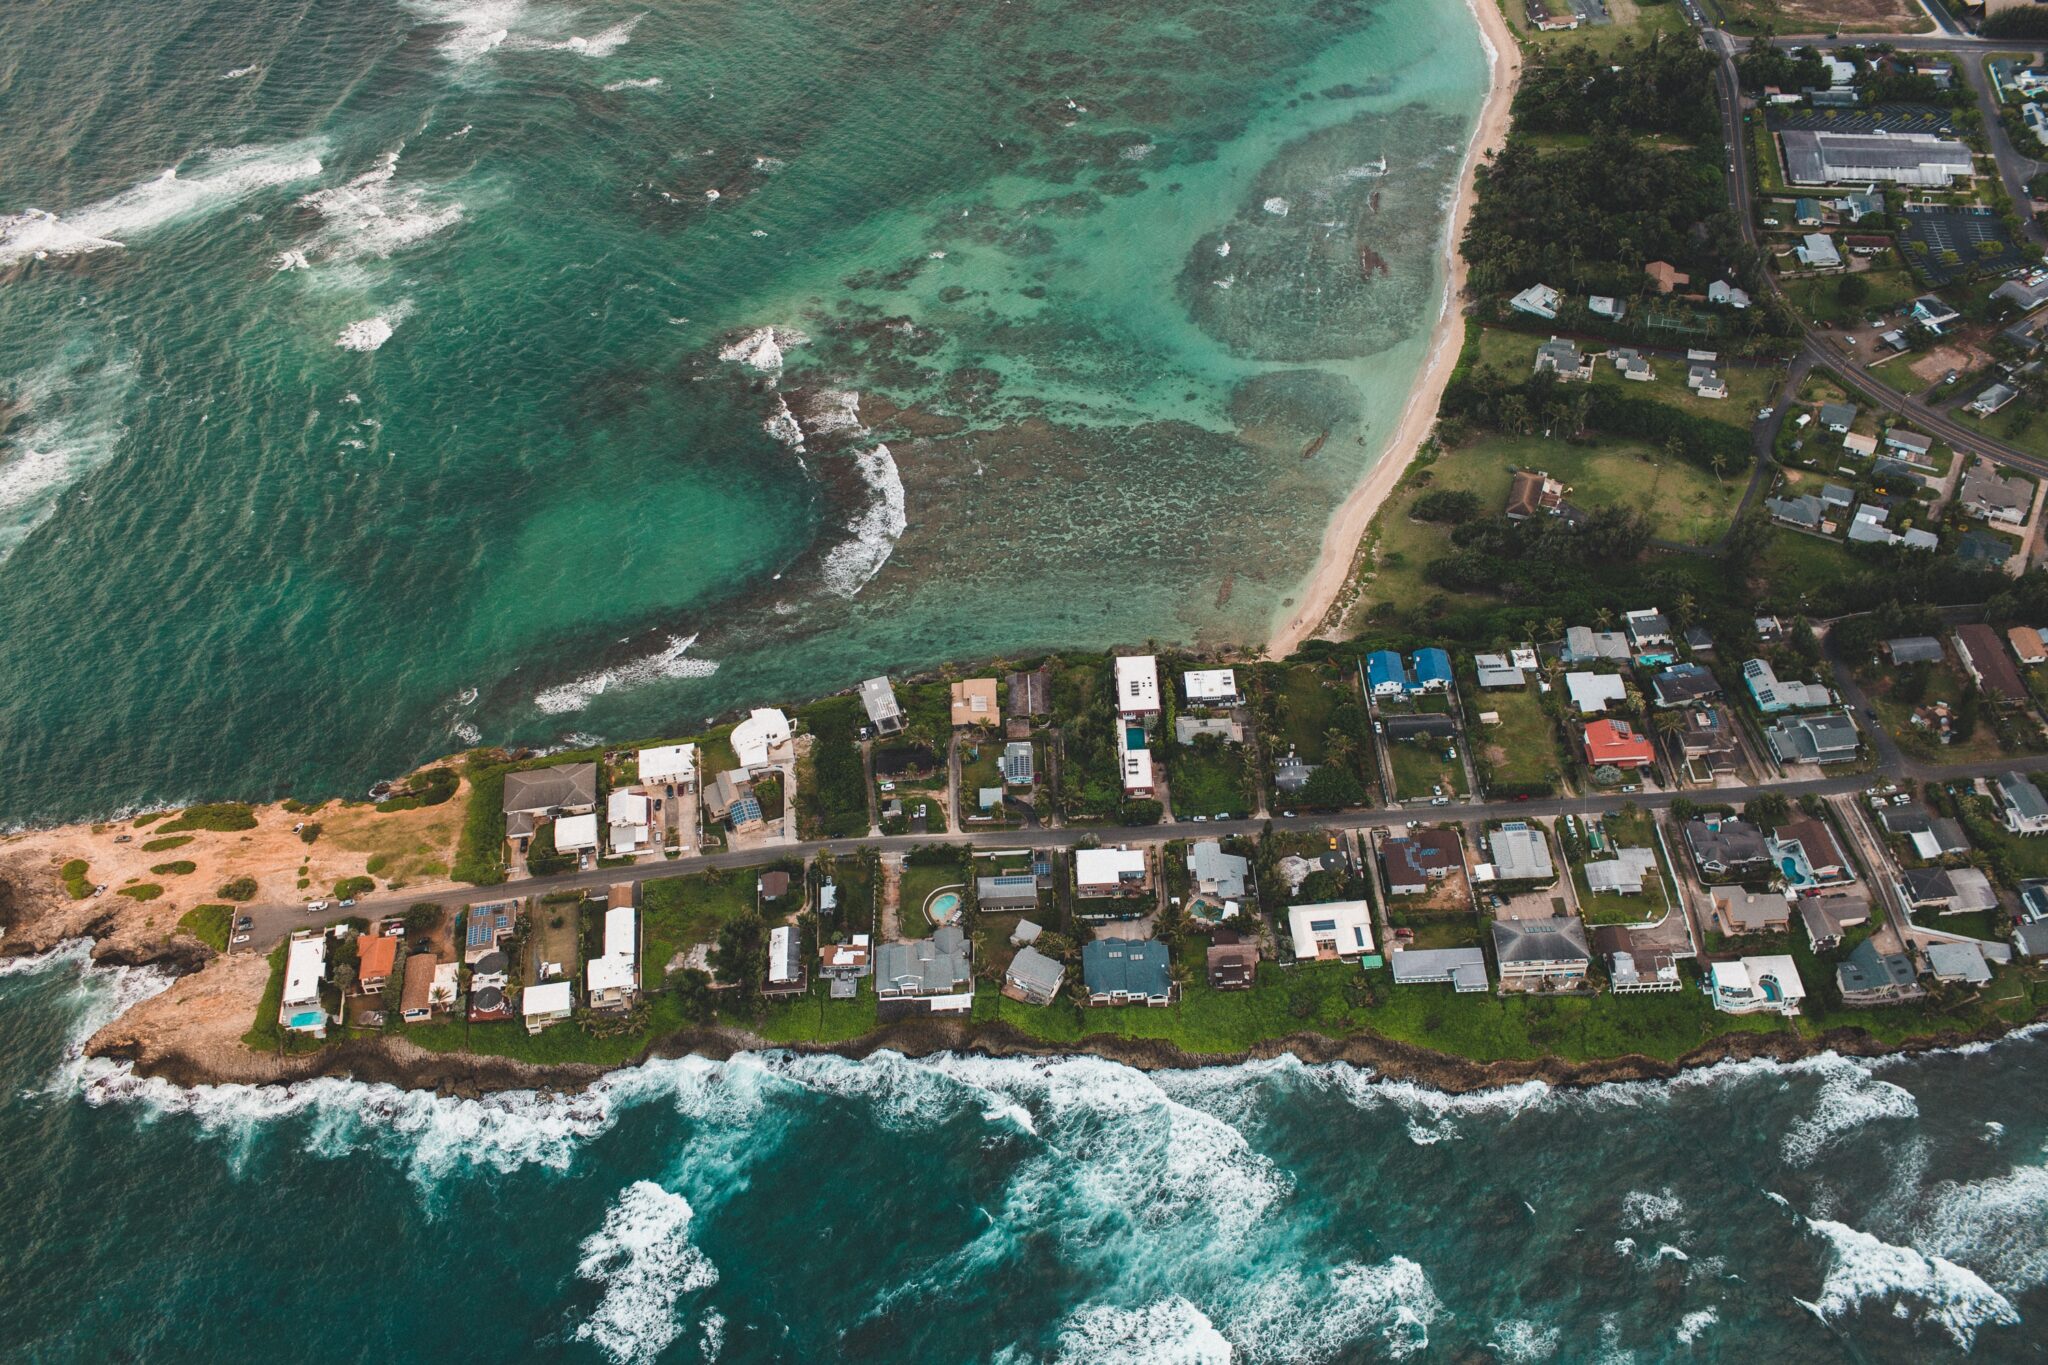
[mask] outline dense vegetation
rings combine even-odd
[[[253,809],[246,803],[213,803],[188,807],[171,820],[157,827],[158,834],[169,834],[189,830],[217,832],[236,832],[255,829],[257,822]]]
[[[808,782],[799,781],[799,792],[813,829],[824,837],[846,837],[865,833],[869,823],[865,772],[858,745],[858,732],[863,713],[856,697],[839,695],[813,704],[801,711],[801,720],[812,736]]]

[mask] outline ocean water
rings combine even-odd
[[[1148,1075],[1101,1060],[839,1059],[769,1055],[666,1062],[618,1074],[581,1096],[450,1099],[332,1080],[281,1089],[177,1089],[75,1054],[96,1023],[161,984],[147,972],[89,970],[74,949],[0,975],[0,1194],[10,1231],[0,1242],[0,1335],[14,1359],[1143,1362],[1798,1360],[1802,1362],[2040,1361],[2048,1347],[2048,1033],[1916,1060],[1730,1064],[1665,1082],[1562,1091],[1535,1085],[1457,1098],[1346,1068],[1291,1061]]]
[[[1147,640],[1259,641],[1312,565],[1326,520],[1390,435],[1439,309],[1446,210],[1489,68],[1472,14],[1453,0],[1318,0],[1314,3],[782,0],[369,0],[343,5],[53,0],[0,8],[0,822],[104,813],[141,800],[343,792],[463,744],[681,730],[732,704],[828,691],[878,671],[1034,648]]]

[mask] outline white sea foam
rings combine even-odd
[[[1291,206],[1286,197],[1274,196],[1266,199],[1262,206],[1266,213],[1277,216],[1285,216],[1290,212]]]
[[[323,143],[310,139],[286,143],[201,151],[158,176],[102,200],[59,215],[34,208],[0,218],[0,270],[33,258],[61,257],[122,248],[132,240],[179,221],[232,208],[263,191],[311,178],[320,172]]]
[[[2021,1293],[2048,1283],[2048,1164],[2018,1165],[2005,1175],[1974,1182],[1942,1181],[1922,1201],[1923,1212],[1912,1223],[1912,1242],[1932,1252],[1976,1268],[1993,1284],[2010,1293]]]
[[[524,18],[527,10],[526,0],[408,0],[409,6],[427,22],[451,27],[436,47],[445,59],[457,64],[468,63],[504,44],[510,36],[512,26]]]
[[[1683,1203],[1667,1188],[1657,1193],[1631,1190],[1623,1198],[1621,1222],[1624,1228],[1639,1229],[1672,1221],[1683,1211]]]
[[[800,453],[806,449],[806,440],[802,427],[782,396],[778,394],[776,398],[775,409],[762,425],[769,436],[784,445]]]
[[[605,84],[601,89],[607,93],[617,93],[632,90],[641,90],[659,88],[663,83],[662,78],[656,77],[621,80]]]
[[[879,444],[856,457],[857,468],[871,498],[867,506],[845,525],[851,536],[827,553],[820,571],[829,590],[842,597],[853,598],[879,572],[891,555],[896,542],[907,528],[905,489],[888,445]]]
[[[683,1295],[703,1291],[717,1282],[718,1270],[688,1239],[694,1212],[687,1199],[645,1179],[628,1186],[607,1212],[602,1227],[582,1243],[577,1275],[605,1286],[604,1297],[588,1319],[577,1327],[575,1339],[592,1342],[612,1360],[622,1362],[650,1360],[660,1355],[683,1330],[675,1306]]]
[[[573,52],[584,57],[595,58],[608,57],[627,44],[633,31],[645,17],[644,12],[587,36],[574,35],[559,39],[530,39],[514,36],[512,46]]]
[[[303,252],[298,250],[287,250],[277,254],[273,259],[276,268],[279,273],[309,269],[309,261]]]
[[[534,703],[543,713],[566,714],[580,710],[597,697],[613,689],[621,690],[661,680],[705,677],[717,672],[718,661],[692,657],[688,654],[698,637],[672,636],[661,650],[626,663],[596,671],[570,682],[543,690],[535,696]]]
[[[342,329],[335,342],[339,348],[352,351],[365,352],[378,350],[390,339],[396,328],[414,311],[410,299],[405,299],[376,316],[350,323]]]
[[[699,1353],[706,1362],[715,1362],[722,1352],[726,1319],[716,1309],[706,1311],[702,1324]]]
[[[231,69],[221,74],[218,79],[225,81],[239,79],[257,73],[261,68],[252,64]]]
[[[1546,1328],[1524,1319],[1508,1319],[1495,1326],[1490,1344],[1503,1360],[1515,1365],[1551,1359],[1556,1355],[1562,1336],[1561,1330],[1554,1326]]]
[[[1149,142],[1124,146],[1120,151],[1119,155],[1121,159],[1129,161],[1141,161],[1149,157],[1156,149],[1155,145]]]
[[[1380,1353],[1391,1359],[1403,1358],[1428,1347],[1428,1328],[1442,1316],[1442,1306],[1419,1264],[1398,1255],[1380,1266],[1345,1263],[1319,1274],[1286,1269],[1260,1275],[1232,1292],[1219,1308],[1220,1330],[1245,1360],[1301,1365],[1332,1360],[1364,1341],[1378,1337]]]
[[[1786,1158],[1795,1165],[1807,1165],[1817,1158],[1834,1140],[1878,1119],[1916,1118],[1919,1112],[1913,1095],[1901,1087],[1876,1078],[1868,1067],[1853,1059],[1830,1053],[1793,1064],[1793,1071],[1820,1074],[1821,1086],[1812,1100],[1810,1111],[1787,1128],[1782,1145]]]
[[[1709,1328],[1715,1325],[1719,1319],[1717,1310],[1710,1307],[1685,1313],[1675,1331],[1676,1340],[1683,1345],[1691,1345]]]
[[[1890,1302],[1894,1316],[1918,1320],[1941,1329],[1963,1350],[1970,1350],[1981,1327],[1992,1324],[2015,1325],[2021,1320],[2011,1302],[1974,1272],[1939,1256],[1931,1256],[1911,1247],[1895,1245],[1842,1223],[1821,1219],[1807,1219],[1807,1227],[1827,1241],[1832,1256],[1815,1307],[1822,1316],[1831,1320],[1861,1309],[1866,1302]]]
[[[347,262],[369,257],[384,259],[434,236],[464,219],[464,204],[446,200],[438,187],[400,186],[396,183],[402,148],[385,153],[375,166],[343,184],[307,193],[298,202],[318,213],[322,219],[321,256],[324,261]]]
[[[0,561],[4,559],[54,512],[64,491],[112,460],[127,432],[121,415],[133,378],[133,361],[128,356],[105,362],[91,341],[76,337],[55,347],[56,354],[43,366],[21,377],[5,392],[10,406],[20,409],[17,429],[0,444]]]
[[[721,349],[720,360],[739,363],[763,373],[779,374],[783,367],[786,350],[809,342],[807,334],[793,328],[769,326],[750,331]]]
[[[1230,1365],[1234,1355],[1230,1343],[1195,1305],[1182,1296],[1174,1296],[1136,1309],[1103,1304],[1088,1306],[1070,1315],[1059,1331],[1058,1365],[1093,1365],[1112,1360],[1134,1365]]]
[[[821,435],[850,430],[863,430],[859,416],[860,394],[846,390],[825,390],[812,395],[805,413],[805,422],[813,434]]]

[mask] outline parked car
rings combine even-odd
[[[351,898],[344,898],[337,903],[339,908],[345,909],[353,907],[356,903],[355,899]]]
[[[1450,798],[1441,795],[1432,798],[1430,804],[1435,807],[1446,806],[1450,803]]]
[[[237,918],[234,924],[234,928],[238,931],[246,931],[253,928],[253,918],[249,916],[245,915]]]
[[[236,934],[230,941],[231,946],[235,946],[249,943],[251,936],[248,932]]]
[[[329,908],[329,902],[323,899],[308,903],[306,907],[307,911],[313,913],[323,912]]]

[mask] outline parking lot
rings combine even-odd
[[[2027,257],[2008,235],[1999,220],[1987,207],[1909,206],[1899,215],[1901,252],[1908,264],[1938,286],[1966,276],[1973,267],[1982,275],[1996,275],[2016,270],[2027,264]]]
[[[1772,108],[1767,115],[1767,125],[1773,131],[1801,130],[1848,134],[1869,134],[1874,132],[1952,134],[1952,111],[1935,105],[1888,104],[1861,108],[1815,109],[1803,108]]]

